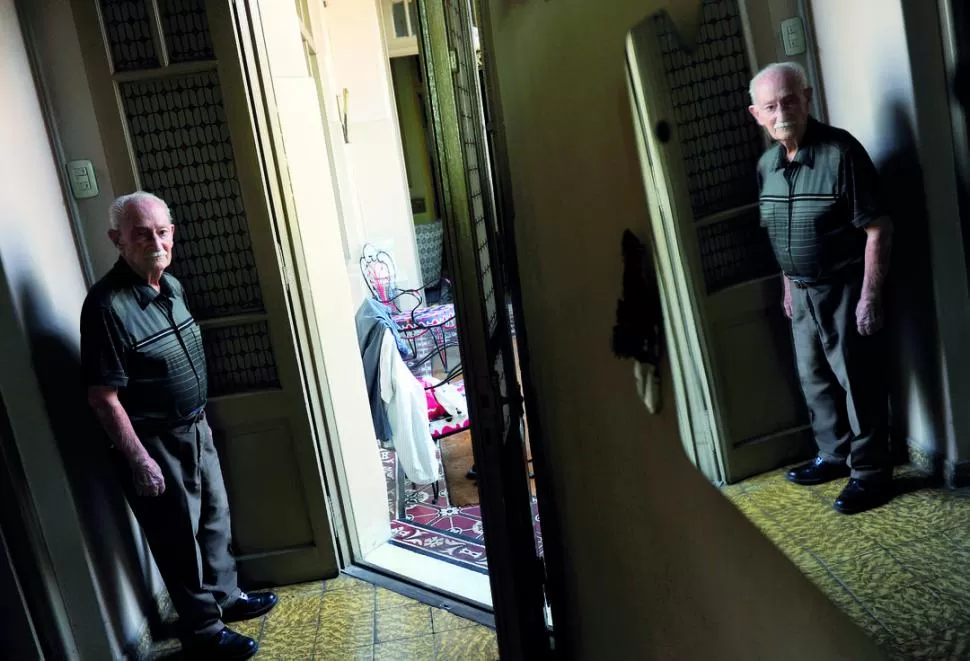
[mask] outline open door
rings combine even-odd
[[[753,74],[739,0],[704,0],[695,44],[686,47],[666,11],[647,18],[630,33],[627,49],[631,88],[661,281],[684,446],[706,476],[715,482],[734,482],[811,454],[814,446],[806,409],[795,370],[789,324],[782,311],[782,279],[766,235],[760,224],[756,164],[766,144],[759,128],[749,116],[747,87]]]
[[[234,548],[245,583],[277,585],[334,576],[338,569],[297,334],[299,316],[290,293],[282,251],[269,209],[250,105],[239,57],[230,2],[77,0],[72,3],[84,51],[85,65],[115,191],[128,192],[139,188],[153,192],[169,202],[178,230],[172,271],[184,284],[191,308],[202,329],[210,384],[208,415],[220,454],[231,505]]]
[[[426,76],[446,223],[445,247],[456,277],[455,295],[463,365],[469,395],[468,404],[485,531],[485,542],[501,659],[537,661],[549,657],[550,650],[544,615],[544,566],[535,542],[523,431],[523,401],[517,377],[507,303],[508,292],[498,239],[478,71],[472,45],[472,10],[469,0],[419,1],[421,54]]]

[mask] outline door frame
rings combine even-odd
[[[502,659],[537,661],[551,657],[552,651],[544,614],[545,565],[536,552],[522,431],[523,402],[516,377],[509,321],[507,316],[504,260],[498,240],[492,183],[488,162],[480,82],[477,66],[470,77],[474,90],[468,90],[465,111],[476,115],[471,121],[461,122],[461,103],[455,81],[463,63],[475,63],[471,40],[471,0],[419,0],[419,53],[426,77],[442,197],[443,215],[451,221],[445,225],[445,247],[456,278],[455,296],[463,364],[465,369],[475,462],[480,478],[479,487],[499,648]],[[481,220],[476,219],[464,145],[473,139],[481,173]],[[490,330],[491,312],[486,310],[488,292],[482,277],[486,261],[493,283],[495,331]],[[463,25],[450,27],[448,15],[453,2],[461,3],[456,11]],[[460,44],[451,43],[451,27],[458,27]]]
[[[92,41],[81,40],[88,79],[112,183],[116,190],[136,190],[140,178],[116,83],[205,72],[216,72],[222,90],[225,118],[235,161],[235,169],[265,308],[260,315],[268,324],[276,365],[284,390],[268,394],[287,421],[293,443],[292,449],[311,536],[310,543],[236,556],[240,571],[253,584],[293,582],[311,576],[328,577],[340,562],[334,546],[333,521],[323,483],[313,391],[307,387],[307,367],[301,340],[306,333],[301,302],[292,292],[292,260],[283,248],[286,236],[281,232],[268,200],[267,181],[261,165],[253,107],[250,102],[243,65],[237,45],[234,15],[236,1],[204,0],[213,48],[213,59],[173,64],[163,55],[161,26],[150,20],[159,61],[158,69],[114,72],[106,43],[99,4],[88,0],[70,0],[78,33]],[[252,418],[245,396],[230,395],[219,398],[218,408],[231,412],[230,419],[248,424]],[[231,314],[200,325],[216,327],[246,319],[249,315]],[[289,554],[293,559],[281,564],[281,554]],[[210,397],[210,408],[217,407]]]

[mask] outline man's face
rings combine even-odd
[[[784,142],[799,139],[803,134],[809,117],[812,94],[811,88],[803,88],[795,76],[783,71],[769,74],[759,80],[755,90],[755,103],[748,108],[759,124],[766,129],[773,140]]]
[[[136,272],[146,277],[153,274],[160,274],[171,262],[171,256],[174,240],[175,227],[169,219],[165,209],[157,203],[147,201],[129,205],[127,211],[118,229],[109,231],[109,235],[123,257]]]

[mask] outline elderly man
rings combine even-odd
[[[819,452],[814,461],[790,470],[788,480],[801,485],[821,484],[847,475],[852,477],[833,505],[840,513],[851,514],[877,507],[889,499],[888,400],[885,382],[882,293],[889,262],[892,223],[881,208],[876,169],[864,149],[848,132],[818,122],[809,115],[812,95],[804,69],[793,62],[768,65],[751,81],[751,113],[775,142],[758,161],[761,223],[766,229],[784,276],[784,312],[791,321],[798,370]]]
[[[167,205],[155,195],[138,192],[118,198],[111,207],[109,237],[121,255],[115,265],[89,292],[82,309],[81,326],[82,363],[90,402],[113,445],[128,500],[143,530],[177,612],[185,650],[203,659],[248,659],[258,651],[256,642],[227,628],[224,623],[258,617],[275,606],[278,597],[271,593],[248,595],[238,589],[235,563],[230,551],[229,508],[218,457],[205,416],[207,377],[200,331],[187,306],[182,285],[165,271],[171,261],[175,230]]]

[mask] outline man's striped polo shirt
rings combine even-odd
[[[758,164],[761,224],[766,228],[780,268],[792,279],[808,282],[830,279],[863,264],[866,241],[865,227],[883,216],[876,170],[864,147],[846,131],[809,119],[804,139],[792,161],[788,161],[784,147],[778,143],[765,151]]]
[[[206,405],[207,379],[200,329],[185,304],[183,287],[172,275],[163,274],[158,293],[135,273],[122,258],[89,292],[83,306],[81,318],[81,342],[82,364],[86,386],[118,387],[119,399],[135,426],[146,424],[173,424],[193,418]]]

